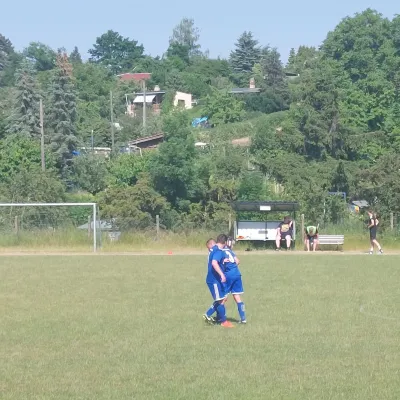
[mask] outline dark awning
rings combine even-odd
[[[269,201],[239,201],[232,203],[232,206],[235,211],[250,211],[254,212],[273,211],[295,211],[299,210],[299,202]]]

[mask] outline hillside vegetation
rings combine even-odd
[[[368,10],[344,19],[326,37],[319,49],[303,46],[292,50],[286,66],[282,63],[277,49],[258,42],[249,31],[242,34],[233,46],[229,59],[211,59],[201,47],[199,32],[193,20],[185,18],[174,30],[165,53],[158,57],[147,56],[143,45],[114,31],[108,31],[95,40],[87,61],[83,61],[77,47],[71,52],[53,49],[42,43],[30,43],[23,52],[16,52],[6,36],[0,35],[0,200],[8,202],[96,201],[100,205],[102,218],[117,222],[121,230],[147,229],[154,226],[158,214],[165,229],[181,230],[187,228],[223,229],[232,213],[230,203],[235,200],[298,200],[308,220],[326,224],[353,224],[358,218],[350,215],[342,198],[328,192],[345,192],[348,199],[366,199],[381,214],[383,227],[388,225],[390,213],[399,213],[400,203],[400,16],[390,20],[373,10]],[[121,81],[116,75],[132,71],[153,73],[147,84],[150,91],[157,85],[166,92],[160,115],[149,115],[146,126],[142,126],[142,119],[126,116],[125,94],[140,90],[136,83]],[[135,154],[120,154],[117,150],[131,139],[163,131],[165,140],[157,150]],[[94,146],[112,147],[110,93],[113,101],[112,118],[123,128],[115,130],[115,150],[108,159],[90,153],[75,156],[75,151],[82,147],[90,148],[93,130]],[[200,104],[189,111],[174,110],[172,100],[176,91],[191,92]],[[46,170],[41,169],[39,103],[41,98],[44,105],[44,119]],[[25,226],[49,226],[55,219],[31,212]],[[191,119],[207,115],[213,127],[209,129],[191,128]],[[252,77],[261,93],[230,94],[232,87],[248,88]],[[11,226],[19,210],[0,210],[2,225]],[[87,222],[87,213],[57,218],[77,224]],[[197,141],[208,143],[204,148],[194,147]],[[246,139],[236,144],[232,140]]]

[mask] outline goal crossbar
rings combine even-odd
[[[57,207],[58,206],[81,206],[92,207],[93,211],[93,251],[97,253],[97,203],[0,203],[0,207],[34,207],[53,206]]]

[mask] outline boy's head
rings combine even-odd
[[[216,245],[216,243],[214,239],[210,238],[206,243],[206,247],[210,250]]]
[[[228,240],[228,236],[224,234],[220,234],[217,238],[216,242],[218,247],[222,248],[226,246]]]

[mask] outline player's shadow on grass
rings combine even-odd
[[[227,317],[227,321],[231,322],[232,323],[239,324],[240,321],[237,319],[229,317]],[[219,323],[215,323],[211,324],[208,324],[208,326],[218,326],[221,324]]]

